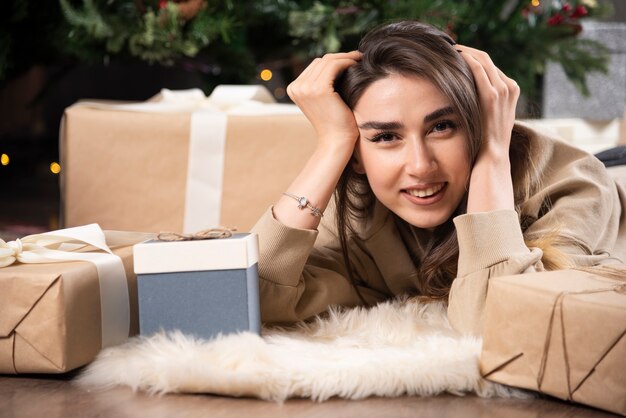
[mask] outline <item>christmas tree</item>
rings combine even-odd
[[[263,62],[273,62],[274,68],[282,66],[289,70],[297,63],[303,64],[284,77],[287,83],[307,61],[324,53],[355,49],[361,36],[369,29],[381,23],[399,19],[415,19],[432,24],[447,32],[460,43],[485,50],[505,73],[516,80],[528,99],[538,100],[541,89],[540,81],[547,61],[555,61],[561,65],[572,82],[584,93],[588,93],[585,80],[588,74],[595,71],[606,71],[608,58],[606,49],[598,43],[581,37],[583,19],[606,15],[611,9],[599,0],[488,0],[477,2],[462,0],[363,0],[357,1],[329,0],[260,0],[253,2],[230,0],[60,0],[52,12],[41,10],[52,6],[38,6],[25,0],[13,0],[0,36],[0,81],[27,65],[17,50],[33,51],[26,59],[71,59],[81,62],[108,62],[112,60],[138,60],[160,65],[175,65],[209,74],[229,74],[229,82],[251,82]],[[20,29],[30,20],[30,32]],[[224,82],[217,77],[212,84]]]

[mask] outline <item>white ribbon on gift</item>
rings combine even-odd
[[[94,264],[97,270],[100,290],[102,334],[102,348],[122,343],[128,339],[130,320],[129,298],[126,275],[121,258],[113,253],[107,244],[107,240],[104,233],[96,223],[85,226],[70,228],[39,234],[30,235],[23,238],[7,242],[0,238],[0,268],[8,266],[17,261],[24,263],[51,263],[73,261],[86,261]],[[110,246],[129,245],[149,238],[149,234],[116,232],[109,237]],[[89,246],[93,247],[104,252],[85,251],[81,252],[76,252]]]
[[[193,112],[191,118],[190,138],[183,231],[188,233],[209,228],[220,224],[224,165],[225,145],[228,115],[296,115],[302,113],[296,105],[276,103],[272,95],[263,85],[222,85],[216,87],[208,98],[200,89],[194,89],[174,91],[165,89],[147,102],[116,104],[88,101],[81,101],[79,105],[112,110],[147,112]]]

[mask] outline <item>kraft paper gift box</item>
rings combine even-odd
[[[230,237],[217,239],[167,242],[161,241],[151,241],[134,245],[134,263],[138,284],[140,333],[145,336],[161,331],[172,331],[176,330],[202,338],[241,331],[261,332],[258,273],[258,236],[254,234],[235,234]]]
[[[609,269],[563,270],[494,278],[490,279],[486,304],[483,347],[480,362],[481,373],[489,380],[513,386],[539,391],[565,400],[569,400],[626,415],[626,266],[620,265]]]
[[[295,105],[273,103],[272,95],[263,86],[218,86],[207,99],[200,90],[178,91],[164,90],[149,102],[120,104],[96,102],[80,102],[66,109],[60,134],[62,212],[64,227],[96,222],[106,229],[152,231],[175,231],[192,232],[218,225],[235,227],[240,231],[248,231],[270,205],[277,201],[304,165],[315,146],[314,129]]]
[[[132,264],[132,245],[153,235],[112,231],[103,232],[96,224],[87,226],[28,236],[8,243],[0,240],[0,288],[0,373],[63,373],[84,365],[94,359],[101,348],[121,343],[138,331],[137,318],[136,285]]]

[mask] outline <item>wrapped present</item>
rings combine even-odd
[[[538,391],[566,400],[570,400],[626,415],[626,266],[620,265],[610,268],[575,269],[492,278],[490,282],[485,311],[484,340],[480,363],[481,372],[488,380]]]
[[[218,86],[207,99],[200,90],[178,91],[164,90],[149,102],[120,104],[82,101],[66,109],[60,134],[62,213],[64,225],[71,226],[96,222],[106,229],[153,231],[165,230],[191,232],[217,225],[237,227],[239,231],[248,231],[268,207],[279,198],[299,172],[314,149],[315,139],[314,129],[295,105],[273,103],[270,93],[263,86]]]
[[[258,235],[246,233],[215,239],[180,241],[149,241],[134,246],[134,263],[138,284],[140,333],[145,336],[161,331],[179,331],[202,338],[210,338],[216,335],[242,331],[261,333],[258,268]]]
[[[0,240],[0,373],[63,373],[84,365],[93,360],[101,348],[121,343],[137,331],[136,285],[132,267],[132,245],[154,235],[146,234],[109,231],[105,234],[96,224],[28,236],[9,243]]]

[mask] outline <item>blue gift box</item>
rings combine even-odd
[[[258,236],[246,233],[219,239],[171,242],[159,241],[149,241],[134,246],[134,265],[138,286],[140,334],[148,335],[161,331],[179,330],[186,334],[204,338],[241,331],[261,332],[258,280]]]

